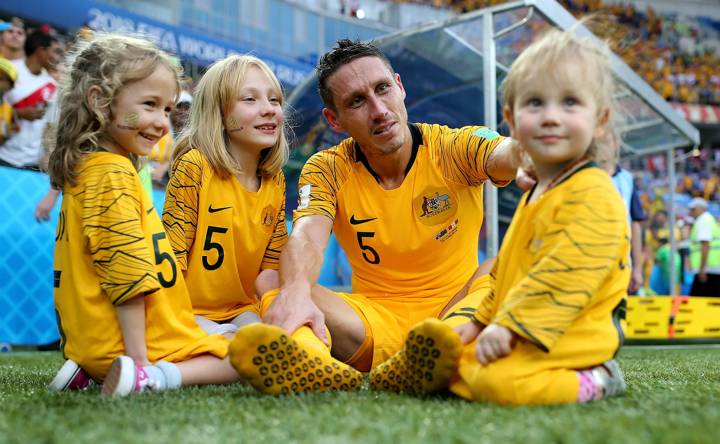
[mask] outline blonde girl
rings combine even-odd
[[[289,152],[284,127],[283,94],[277,78],[263,61],[248,55],[233,55],[212,65],[204,75],[196,88],[188,122],[177,143],[172,162],[172,168],[163,215],[163,221],[189,290],[197,322],[207,331],[231,336],[241,326],[260,321],[257,303],[263,292],[277,286],[277,271],[280,252],[287,239],[285,220],[285,180],[281,170],[288,158]]]
[[[586,402],[619,394],[626,390],[623,375],[614,357],[622,342],[619,319],[624,313],[624,305],[630,270],[627,263],[629,230],[624,205],[608,174],[595,163],[600,140],[608,133],[612,106],[612,78],[606,51],[590,41],[578,39],[572,33],[553,30],[525,50],[512,65],[504,84],[503,113],[513,137],[531,160],[537,175],[537,184],[522,197],[491,273],[491,290],[475,312],[473,321],[457,328],[457,333],[445,327],[435,340],[443,356],[455,359],[432,363],[445,369],[443,374],[452,392],[466,399],[507,404],[544,404]],[[371,387],[398,386],[387,374],[389,364],[371,374]],[[402,352],[413,373],[413,351],[406,349]],[[461,341],[451,341],[459,333]]]
[[[137,171],[137,158],[148,155],[154,144],[169,131],[168,117],[179,91],[178,80],[180,68],[169,56],[144,39],[107,35],[79,42],[69,63],[70,70],[62,88],[56,146],[50,157],[49,172],[53,186],[64,191],[55,245],[55,300],[63,342],[63,353],[69,360],[53,382],[55,389],[83,388],[74,385],[79,374],[103,382],[102,394],[122,396],[148,389],[164,390],[186,385],[229,383],[239,378],[227,359],[228,343],[222,336],[206,334],[195,322],[186,286],[161,222],[141,184]]]

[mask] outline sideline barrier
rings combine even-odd
[[[641,297],[637,296],[629,296],[627,300],[627,315],[625,331],[626,338],[631,340],[658,339],[662,340],[685,339],[720,339],[720,298],[712,297],[664,296]]]
[[[53,247],[59,211],[59,199],[52,212],[50,222],[37,223],[34,218],[35,205],[49,190],[48,176],[43,173],[0,167],[0,342],[37,345],[51,343],[59,338],[53,300]]]

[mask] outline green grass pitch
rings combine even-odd
[[[364,391],[357,393],[335,393],[274,398],[261,395],[244,386],[188,388],[173,392],[145,394],[125,399],[108,399],[101,397],[98,390],[82,393],[49,394],[45,387],[63,361],[58,353],[21,352],[0,354],[0,443],[122,442],[213,443],[389,443],[394,444],[424,442],[433,443],[713,443],[720,442],[720,348],[701,347],[697,348],[649,349],[623,349],[618,357],[630,388],[624,397],[578,406],[562,406],[511,408],[472,403],[448,397],[417,398]]]

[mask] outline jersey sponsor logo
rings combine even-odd
[[[425,191],[413,200],[414,212],[422,223],[426,225],[434,225],[447,222],[456,213],[457,209],[456,198],[447,188],[433,188]]]
[[[490,141],[494,139],[500,135],[496,132],[488,128],[481,128],[473,132],[473,136],[481,137],[485,139],[486,141]]]
[[[445,227],[441,230],[435,235],[435,239],[441,242],[444,242],[451,237],[457,232],[458,228],[459,219],[456,218],[452,223]]]
[[[261,214],[261,224],[266,228],[273,228],[275,219],[277,211],[275,208],[268,204],[263,210]]]
[[[297,209],[300,210],[308,208],[309,205],[312,186],[311,184],[307,184],[299,188],[298,205]]]
[[[370,218],[364,219],[356,219],[354,214],[351,216],[349,221],[351,225],[357,225],[366,223],[377,219],[377,217]]]
[[[233,207],[231,206],[221,207],[213,208],[212,204],[210,204],[208,208],[208,212],[211,213],[219,212],[228,209]]]

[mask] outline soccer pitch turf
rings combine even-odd
[[[537,443],[718,443],[720,418],[720,349],[711,346],[662,349],[623,348],[618,358],[625,372],[629,388],[625,396],[584,405],[512,408],[467,402],[449,397],[417,398],[371,392],[317,394],[274,398],[262,395],[247,387],[239,386],[188,388],[173,392],[153,393],[122,399],[101,398],[98,390],[81,393],[48,394],[46,386],[62,363],[59,353],[24,352],[0,354],[0,443],[70,442],[275,443],[311,442],[316,444],[353,442],[364,443]]]

